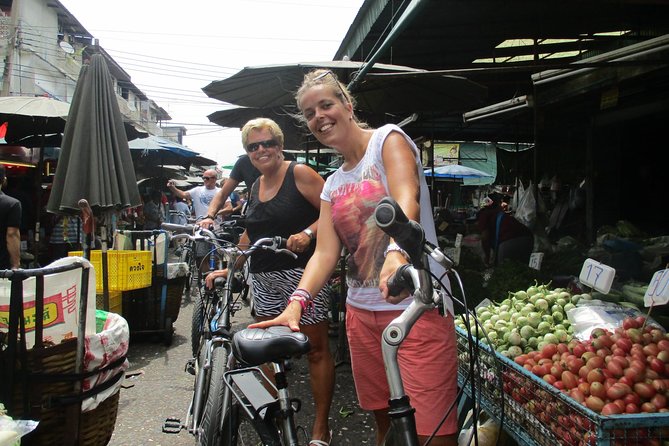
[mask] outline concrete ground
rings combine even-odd
[[[190,356],[190,332],[192,304],[183,302],[176,323],[172,346],[165,348],[161,339],[149,336],[131,337],[129,356],[130,366],[128,373],[137,375],[125,380],[120,399],[118,415],[110,446],[135,446],[142,445],[171,446],[194,445],[195,438],[183,430],[178,434],[166,434],[162,432],[162,424],[166,417],[178,417],[184,419],[192,394],[193,376],[184,371],[184,367]],[[334,445],[374,445],[373,417],[358,407],[352,378],[345,351],[336,348],[338,339],[333,333],[331,346],[337,362],[335,395],[331,409],[330,424],[334,432]],[[291,393],[302,400],[302,411],[296,415],[298,424],[310,431],[313,409],[309,388],[306,358],[296,361],[289,377]],[[248,309],[244,308],[233,317],[238,328],[244,328],[251,320]]]

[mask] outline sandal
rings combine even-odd
[[[332,442],[333,437],[333,433],[331,429],[329,433],[330,440],[326,442],[327,441],[321,440],[315,440],[317,439],[311,440],[308,444],[308,446],[330,446]]]

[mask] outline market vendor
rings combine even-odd
[[[484,206],[477,215],[477,225],[481,233],[481,240],[484,253],[484,260],[487,265],[496,265],[506,260],[514,260],[528,265],[533,248],[533,235],[530,229],[521,223],[505,210],[501,194],[492,194],[484,200]]]

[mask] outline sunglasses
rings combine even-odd
[[[273,139],[267,139],[269,140],[260,141],[252,143],[249,143],[246,147],[247,152],[252,153],[258,150],[261,146],[267,149],[268,148],[274,148],[278,146],[279,144],[277,140]]]
[[[327,70],[313,79],[313,81],[318,81],[325,78],[328,75],[332,76],[332,77],[336,84],[342,96],[342,100],[346,103],[350,103],[351,102],[348,95],[347,95],[342,86],[340,82],[332,70]]]
[[[215,179],[217,177],[209,176],[202,176],[202,179],[207,180],[211,179]]]

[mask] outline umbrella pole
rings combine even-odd
[[[106,226],[102,225],[100,228],[101,232],[101,254],[103,282],[103,311],[109,311],[109,290],[108,265],[107,261],[108,257],[107,250],[107,233]]]
[[[41,137],[39,154],[37,168],[36,190],[35,211],[35,227],[33,237],[33,252],[35,265],[39,265],[39,255],[40,233],[40,215],[42,208],[42,188],[44,164],[44,149],[46,136],[44,132],[42,132]]]

